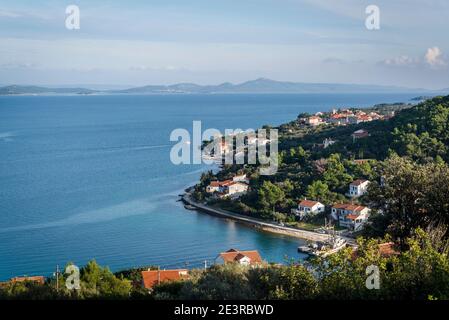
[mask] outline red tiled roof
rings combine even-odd
[[[347,219],[351,220],[355,220],[359,217],[356,215],[350,214],[346,216]]]
[[[317,204],[321,203],[317,201],[307,200],[301,200],[303,201],[299,202],[299,206],[307,207],[311,207],[310,208],[316,205]]]
[[[209,185],[209,186],[214,187],[226,186],[231,185],[235,183],[233,180],[225,180],[223,181],[211,181]]]
[[[363,179],[358,179],[354,181],[351,183],[351,185],[358,186],[368,181],[369,180]]]
[[[336,209],[341,209],[351,211],[358,212],[363,210],[367,208],[368,207],[358,205],[350,204],[336,204],[332,207]]]
[[[387,257],[395,255],[399,255],[400,253],[399,251],[395,249],[395,245],[393,242],[389,242],[387,243],[379,244],[379,250],[380,254],[384,257]]]
[[[11,284],[12,283],[23,282],[29,281],[30,282],[35,282],[40,284],[44,284],[45,280],[44,276],[25,276],[23,277],[15,277],[10,279]]]
[[[187,269],[177,269],[173,270],[154,270],[142,271],[142,275],[144,286],[145,288],[150,289],[155,285],[161,282],[172,281],[176,281],[186,279],[188,278]]]
[[[388,243],[383,243],[378,245],[379,252],[382,257],[387,258],[395,255],[399,255],[400,253],[401,252],[395,249],[395,244],[392,242],[386,242]],[[356,249],[355,249],[352,254],[352,257],[353,259],[357,258],[358,254],[358,250]]]
[[[220,254],[225,263],[236,262],[237,262],[241,259],[246,256],[246,257],[250,258],[250,264],[255,264],[262,263],[262,259],[260,255],[257,250],[247,251],[239,251],[235,249],[232,249]]]

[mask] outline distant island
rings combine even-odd
[[[200,85],[192,83],[181,83],[169,85],[150,85],[119,90],[97,90],[86,88],[54,88],[38,86],[24,85],[12,85],[0,87],[0,95],[28,95],[51,94],[79,94],[83,95],[92,94],[245,94],[289,94],[334,93],[349,93],[353,94],[360,93],[424,93],[428,94],[445,92],[449,92],[449,88],[434,91],[420,88],[410,88],[394,86],[367,85],[353,84],[321,83],[304,83],[279,81],[263,78],[244,82],[239,84],[225,83],[217,85]]]

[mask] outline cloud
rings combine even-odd
[[[13,18],[18,18],[22,16],[21,14],[14,12],[10,11],[0,10],[0,17]]]
[[[334,58],[330,57],[331,58],[327,58],[321,61],[324,63],[327,64],[346,64],[346,61],[342,59],[338,58]]]
[[[435,68],[448,65],[444,58],[442,51],[437,47],[431,47],[433,48],[428,48],[426,53],[425,56],[425,60],[428,65]]]
[[[416,65],[419,63],[418,59],[412,58],[406,55],[400,55],[402,56],[386,59],[381,62],[381,64],[389,66],[409,66]]]
[[[432,69],[436,69],[448,66],[448,63],[446,58],[442,51],[438,47],[434,47],[428,48],[424,56],[419,58],[416,58],[405,55],[400,56],[386,59],[380,62],[381,65],[395,67],[431,67]]]

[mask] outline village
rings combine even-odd
[[[353,124],[359,124],[365,122],[370,122],[376,120],[387,120],[391,118],[395,115],[394,111],[389,112],[386,114],[381,114],[377,112],[373,111],[367,113],[361,110],[353,109],[334,109],[330,112],[318,112],[311,116],[299,118],[300,123],[310,126],[316,126],[330,124],[342,126]]]
[[[365,179],[357,179],[349,184],[347,194],[348,202],[344,203],[335,203],[328,208],[331,213],[330,216],[337,226],[347,229],[347,235],[362,230],[364,225],[368,220],[371,210],[366,206],[354,203],[358,198],[362,196],[367,192],[370,181]],[[213,181],[206,187],[205,192],[209,194],[209,199],[223,199],[236,200],[249,191],[249,180],[245,174],[235,176],[231,179],[222,181]],[[291,214],[295,216],[298,220],[303,220],[312,216],[326,212],[326,205],[314,199],[304,199],[299,201],[297,207],[291,209]]]

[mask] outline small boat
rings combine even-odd
[[[185,207],[184,208],[188,210],[196,210],[196,207],[188,204],[187,204],[183,206]]]
[[[346,240],[333,234],[334,235],[330,235],[329,240],[323,241],[309,242],[307,245],[298,247],[298,252],[307,254],[313,256],[319,256],[324,257],[331,254],[335,253],[342,249],[346,247]]]

